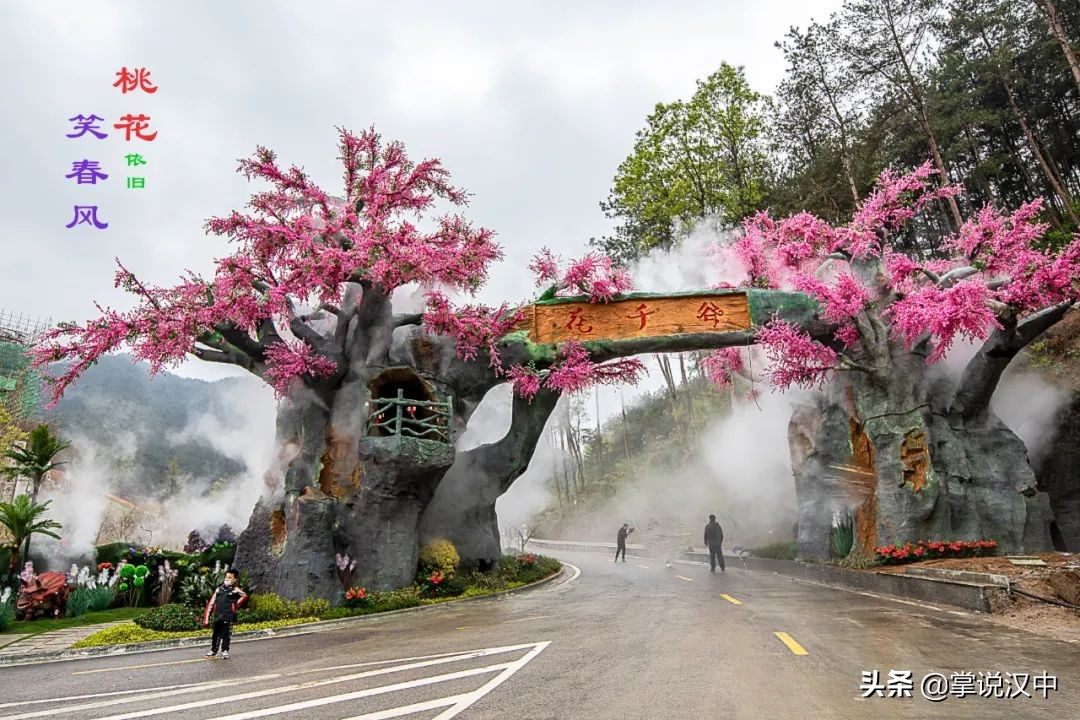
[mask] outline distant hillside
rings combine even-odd
[[[128,355],[104,356],[72,386],[55,409],[47,413],[48,420],[58,428],[63,437],[76,440],[75,450],[87,452],[87,443],[92,444],[99,458],[104,454],[112,465],[110,482],[116,492],[137,497],[165,496],[185,476],[212,481],[233,476],[245,469],[243,463],[219,452],[200,433],[192,432],[200,418],[210,415],[223,424],[236,421],[236,409],[225,406],[227,393],[245,383],[244,379],[232,378],[211,382],[181,377],[165,372],[151,379],[147,363],[134,364]]]

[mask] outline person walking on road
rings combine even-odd
[[[624,523],[617,533],[617,548],[615,556],[615,562],[618,562],[620,554],[622,554],[622,561],[626,562],[625,556],[626,552],[626,542],[627,536],[633,532],[633,528],[630,528],[628,523]]]
[[[224,580],[211,597],[206,606],[204,614],[203,625],[208,626],[213,618],[213,630],[211,648],[205,657],[216,657],[220,645],[222,652],[222,659],[228,659],[231,639],[231,626],[236,617],[238,608],[247,600],[248,596],[244,591],[237,586],[238,574],[235,569],[228,569],[225,574]]]
[[[709,522],[704,529],[704,540],[709,552],[710,572],[715,573],[717,562],[718,559],[721,571],[726,573],[722,548],[723,534],[722,528],[716,520],[716,516],[710,513]]]

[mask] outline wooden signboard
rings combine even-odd
[[[739,331],[752,327],[747,295],[743,292],[678,296],[641,296],[606,303],[564,302],[536,304],[525,308],[525,317],[517,329],[528,329],[532,342],[541,344],[560,343],[572,339],[581,341],[610,340],[683,334]]]

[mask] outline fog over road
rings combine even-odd
[[[286,637],[234,642],[231,660],[204,660],[201,647],[14,667],[0,667],[0,718],[226,718],[233,720],[261,717],[322,718],[515,719],[768,718],[1060,718],[1080,716],[1080,647],[993,625],[977,616],[797,582],[780,576],[733,569],[712,576],[704,566],[632,557],[616,565],[604,554],[559,553],[575,570],[540,589]],[[935,704],[921,697],[920,682],[927,673],[982,672],[1028,674],[1027,697],[1001,698],[952,695]],[[891,670],[913,672],[912,698],[861,697],[862,672],[877,670],[885,686]],[[1041,674],[1056,676],[1058,689],[1044,699],[1029,683]]]

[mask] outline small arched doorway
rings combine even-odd
[[[430,385],[417,375],[415,371],[407,367],[385,369],[369,381],[370,400],[368,404],[368,436],[387,437],[397,435],[448,442],[449,414],[449,401],[440,400]]]

